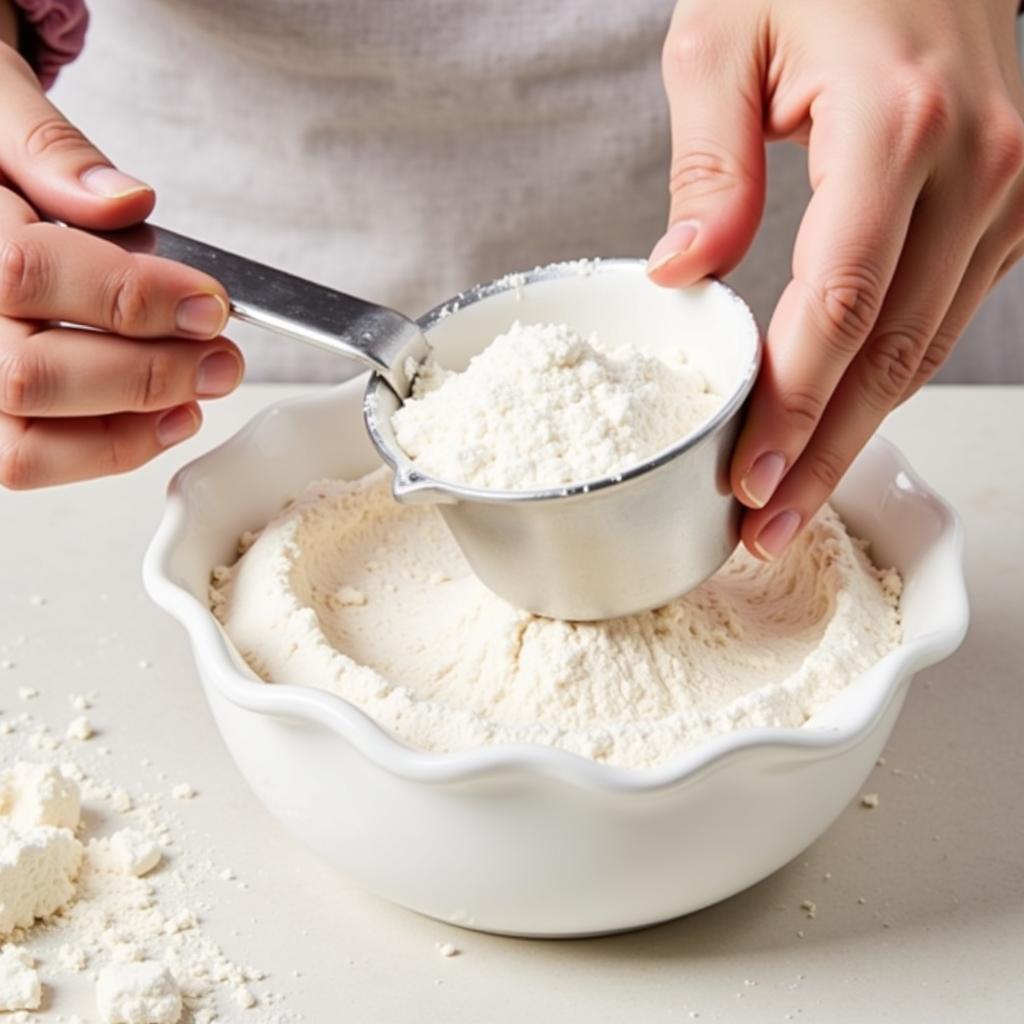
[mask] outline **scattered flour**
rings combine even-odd
[[[413,394],[393,416],[397,442],[422,470],[440,479],[489,489],[514,491],[558,487],[600,479],[633,467],[687,436],[721,406],[724,399],[709,392],[703,375],[689,364],[681,350],[659,357],[648,355],[630,345],[607,351],[594,336],[586,340],[564,324],[516,324],[499,336],[460,373],[447,372],[429,359],[416,378]]]
[[[474,577],[435,509],[394,503],[385,470],[353,482],[319,482],[272,520],[234,567],[214,570],[210,605],[255,673],[270,682],[301,682],[337,693],[361,708],[387,731],[416,748],[441,752],[497,743],[531,742],[551,745],[608,763],[637,768],[657,764],[717,733],[758,726],[799,726],[900,641],[898,574],[876,569],[831,508],[825,507],[780,560],[766,565],[739,550],[713,580],[652,613],[603,622],[571,623],[534,617],[494,597]],[[366,603],[346,606],[330,600],[343,585],[359,590]]]
[[[37,1019],[28,1012],[47,1003],[47,988],[63,1000],[70,993],[98,1008],[87,1020],[104,1024],[225,1024],[238,1018],[238,988],[247,988],[253,1000],[245,1018],[253,1024],[293,1024],[301,1016],[278,1005],[283,994],[258,995],[247,987],[265,976],[258,968],[231,960],[206,929],[205,919],[215,911],[210,884],[222,870],[180,827],[165,792],[148,792],[136,781],[131,795],[125,787],[104,780],[94,771],[98,749],[73,744],[77,760],[57,761],[61,746],[72,747],[31,714],[23,713],[0,747],[0,1013],[11,1010],[10,1024]],[[35,737],[49,737],[56,752],[41,764]],[[86,1024],[80,1016],[56,1016],[67,1024]]]
[[[241,1009],[250,1009],[257,1004],[257,1000],[251,989],[244,985],[240,985],[235,990],[233,996],[235,1002]]]
[[[125,828],[117,831],[108,838],[102,837],[91,840],[88,849],[91,860],[100,869],[105,868],[121,874],[142,877],[157,867],[163,857],[159,843],[150,836],[134,828]]]
[[[69,724],[66,730],[66,737],[69,739],[74,739],[82,741],[88,740],[94,735],[94,731],[90,721],[84,714],[73,719]]]

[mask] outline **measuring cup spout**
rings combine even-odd
[[[425,477],[414,469],[409,467],[404,467],[395,471],[392,483],[392,493],[396,500],[405,504],[456,504],[458,499],[446,489],[440,486],[436,482]]]

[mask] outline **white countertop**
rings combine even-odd
[[[303,388],[254,385],[206,408],[207,422],[200,436],[132,476],[36,492],[0,495],[0,651],[16,664],[0,674],[0,710],[17,713],[16,687],[30,685],[41,690],[32,713],[66,723],[68,691],[100,691],[92,718],[111,748],[105,774],[127,785],[147,757],[173,781],[188,780],[201,794],[178,810],[190,830],[250,884],[226,888],[205,925],[230,955],[263,967],[286,1007],[313,1022],[578,1022],[654,1020],[852,1022],[1023,1021],[1024,1017],[1024,448],[1024,388],[930,388],[894,415],[884,429],[926,479],[958,508],[965,521],[973,626],[958,654],[918,676],[889,747],[868,788],[881,794],[875,811],[852,806],[806,854],[754,888],[691,917],[634,934],[581,941],[514,940],[461,931],[365,896],[295,843],[268,817],[236,771],[207,712],[182,630],[148,601],[139,579],[140,558],[161,512],[164,484],[173,469],[230,434],[260,407]],[[56,994],[41,1020],[75,1011],[92,1020],[90,1004]],[[462,955],[440,958],[436,942],[455,943]],[[814,921],[799,909],[807,898],[818,905]]]

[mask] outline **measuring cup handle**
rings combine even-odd
[[[359,361],[384,376],[401,398],[408,394],[411,384],[405,363],[410,356],[418,363],[427,355],[427,343],[417,325],[400,313],[223,250],[149,223],[118,231],[91,232],[129,251],[153,254],[191,266],[216,278],[228,292],[233,317]]]

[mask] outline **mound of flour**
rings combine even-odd
[[[442,480],[495,490],[528,490],[558,487],[595,480],[632,468],[688,435],[722,406],[723,398],[709,392],[704,376],[689,364],[681,349],[662,357],[647,355],[631,345],[606,351],[595,336],[585,339],[564,324],[522,324],[517,322],[456,374],[429,360],[417,378],[413,394],[391,419],[399,446],[427,473]]]
[[[631,769],[655,765],[716,735],[757,726],[799,726],[901,641],[898,574],[876,568],[833,510],[825,506],[780,559],[767,565],[739,549],[719,573],[694,591],[652,612],[603,622],[565,622],[532,616],[496,598],[473,575],[435,508],[394,503],[385,470],[356,481],[316,483],[268,524],[233,567],[215,569],[210,603],[237,648],[265,681],[314,685],[347,698],[393,735],[417,748],[442,752],[500,743],[540,742]]]

